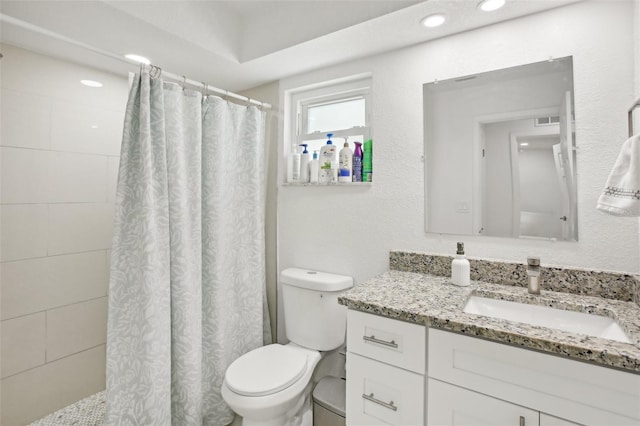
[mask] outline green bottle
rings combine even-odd
[[[362,182],[372,182],[372,156],[373,154],[372,141],[373,140],[369,139],[364,142],[363,146],[364,150],[362,164]]]

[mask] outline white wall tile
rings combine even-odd
[[[124,118],[123,113],[92,106],[82,105],[75,103],[57,101],[53,103],[51,138],[51,145],[53,150],[111,155],[118,155],[120,151]]]
[[[32,258],[45,256],[47,253],[47,218],[48,206],[39,204],[21,204],[17,205],[4,205],[0,206],[0,218],[2,234],[0,245],[0,261],[8,261]]]
[[[46,314],[46,361],[50,362],[63,357],[106,343],[107,311],[107,297],[97,299],[50,310]]]
[[[20,91],[2,88],[1,93],[2,99],[0,113],[0,145],[28,148],[43,149],[50,149],[51,112],[51,102],[49,98],[35,95]]]
[[[2,410],[0,424],[10,426],[27,424],[83,398],[105,389],[105,346],[100,346],[95,348],[79,353],[7,378],[2,380],[0,390]]]
[[[47,186],[49,197],[48,201],[52,203],[69,202],[105,202],[107,197],[107,170],[108,158],[104,156],[61,152],[51,152],[49,159],[49,177]]]
[[[120,157],[109,157],[108,162],[108,170],[107,177],[108,187],[107,202],[114,203],[115,199],[116,192]]]
[[[101,71],[97,69],[39,54],[10,45],[2,44],[3,61],[2,78],[2,87],[14,89],[81,104],[119,111],[124,111],[126,105],[128,92],[128,75],[120,75]],[[101,88],[90,88],[79,83],[83,79],[88,79],[100,81],[105,85]]]
[[[45,363],[45,315],[44,312],[3,321],[1,324],[1,374],[2,378],[36,367]]]
[[[0,147],[1,167],[0,171],[1,177],[1,182],[0,203],[5,204],[36,203],[44,203],[48,202],[47,185],[48,180],[47,176],[49,152],[40,150],[5,147]]]
[[[1,286],[0,311],[2,319],[6,319],[102,297],[107,294],[108,280],[108,267],[106,250],[89,252],[67,255],[56,256],[3,263],[0,271],[1,277],[0,282]]]
[[[50,204],[49,209],[49,238],[48,251],[49,255],[76,253],[85,251],[98,250],[110,248],[111,244],[114,208],[113,204]]]

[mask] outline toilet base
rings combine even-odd
[[[288,419],[288,423],[285,415],[277,419],[268,421],[259,421],[243,420],[237,424],[243,426],[284,426],[282,425],[291,426],[313,426],[313,416],[312,407],[307,407],[309,408],[305,409],[300,419]]]
[[[294,406],[283,415],[273,419],[263,420],[265,419],[255,419],[243,418],[242,426],[313,426],[313,418],[311,396],[312,383],[309,383],[302,394],[296,402]]]

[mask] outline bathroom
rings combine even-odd
[[[640,4],[636,1],[583,1],[452,35],[444,27],[436,38],[363,57],[352,52],[327,67],[294,66],[299,71],[264,80],[258,74],[259,85],[228,87],[212,73],[206,82],[273,105],[267,116],[268,147],[266,234],[267,289],[273,334],[285,341],[279,272],[293,266],[352,276],[356,285],[389,270],[389,250],[415,251],[453,256],[459,235],[425,233],[424,139],[422,86],[426,83],[555,58],[573,56],[577,148],[577,202],[579,225],[577,241],[530,240],[481,236],[463,236],[467,256],[524,263],[528,256],[539,255],[543,264],[640,274],[640,222],[633,218],[620,218],[604,214],[594,208],[627,133],[627,109],[640,95]],[[5,90],[33,95],[13,110],[11,120],[23,130],[7,127],[5,109],[2,114],[3,225],[2,257],[2,358],[26,361],[2,377],[2,425],[26,424],[104,388],[104,357],[107,281],[113,201],[122,119],[127,97],[128,73],[137,67],[121,63],[119,75],[98,70],[109,58],[30,31],[6,33],[3,27],[2,103],[7,105]],[[311,187],[285,185],[285,103],[288,90],[368,73],[372,79],[372,124],[375,148],[373,183],[365,186]],[[74,277],[81,282],[93,282],[94,290],[80,289],[78,297],[59,302],[35,301],[34,295],[18,313],[9,313],[8,286],[22,286],[28,272],[39,271],[30,259],[62,260],[63,255],[91,257],[74,259],[87,267],[86,277]],[[52,141],[47,147],[22,144],[23,150],[86,153],[58,166],[81,175],[87,187],[78,187],[73,173],[59,179],[81,197],[64,193],[53,199],[38,186],[48,179],[40,173],[48,160],[16,158],[10,132],[31,131],[27,138],[44,135]],[[72,134],[73,119],[81,110],[102,118],[96,125],[106,129],[105,146],[92,149],[54,144],[85,137]],[[59,307],[75,307],[62,322],[72,329],[60,331],[57,340],[73,334],[58,356],[53,354],[46,332]],[[77,83],[89,69],[110,89],[98,93]],[[439,1],[410,5],[397,12],[415,12],[415,26]],[[63,56],[76,48],[85,58],[83,65],[42,55],[54,51]],[[45,124],[29,117],[45,97],[52,117]],[[27,8],[18,18],[48,29],[46,19]],[[38,316],[36,328],[12,334],[17,318],[26,319]],[[156,64],[174,73],[192,78],[177,61]],[[11,220],[21,221],[23,229],[34,230],[27,239],[8,231],[15,228]],[[27,170],[28,188],[11,187],[14,178]],[[56,208],[77,208],[77,216],[62,210],[57,220],[64,223],[52,229]],[[7,69],[8,51],[20,56],[19,68]],[[15,170],[6,165],[20,160],[30,168]],[[17,339],[31,333],[27,352]],[[72,103],[68,110],[52,107],[51,102]],[[3,2],[2,14],[11,15],[12,2]],[[63,19],[51,30],[65,35]],[[75,375],[72,369],[83,364],[87,371]],[[350,36],[368,36],[375,26]],[[71,381],[73,375],[87,378],[82,384]],[[105,175],[92,177],[98,163]],[[42,292],[38,297],[53,300],[53,295]],[[52,238],[57,238],[59,248],[49,246]],[[21,253],[11,256],[14,243]],[[73,364],[58,368],[62,359]],[[101,40],[78,40],[91,45]]]

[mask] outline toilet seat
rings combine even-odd
[[[251,351],[243,355],[232,363],[227,370],[225,376],[225,381],[228,388],[235,393],[247,396],[264,396],[276,393],[290,386],[302,377],[307,367],[307,356],[302,352],[280,344],[272,344]]]

